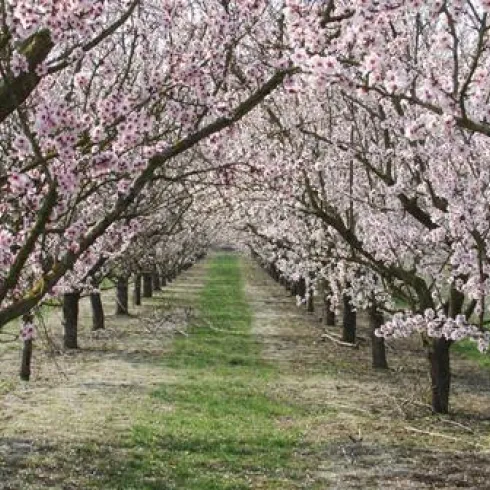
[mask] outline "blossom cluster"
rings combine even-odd
[[[465,315],[457,315],[454,319],[448,317],[442,312],[435,312],[431,309],[427,309],[423,314],[401,313],[397,313],[387,322],[375,332],[378,337],[391,338],[395,338],[408,337],[415,333],[425,334],[429,337],[434,338],[444,338],[450,341],[459,341],[464,339],[468,339],[474,341],[481,352],[487,351],[490,346],[490,331],[483,331],[475,325],[467,321]]]
[[[25,341],[32,340],[35,338],[35,328],[33,323],[31,322],[26,322],[22,324],[20,331],[21,340],[22,339],[25,343]]]

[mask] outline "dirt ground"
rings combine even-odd
[[[321,340],[322,327],[316,314],[309,314],[296,306],[295,299],[248,259],[243,259],[246,294],[254,314],[253,333],[262,344],[262,357],[281,367],[280,374],[268,387],[271,396],[308,408],[308,414],[299,421],[283,418],[279,423],[286,427],[301,425],[302,442],[294,457],[298,462],[308,461],[311,472],[304,476],[301,488],[309,488],[309,482],[333,489],[447,488],[490,489],[490,372],[481,370],[472,362],[459,359],[453,361],[453,384],[450,417],[436,417],[430,414],[428,370],[422,347],[415,340],[391,343],[388,348],[389,372],[379,372],[370,368],[370,349],[365,320],[360,318],[360,334],[365,339],[357,350]],[[43,330],[36,341],[32,381],[28,383],[19,382],[20,342],[0,344],[0,489],[87,488],[88,482],[98,478],[98,466],[92,462],[93,454],[106,451],[113,459],[124,458],[125,438],[141,405],[148,406],[149,394],[159,385],[175,375],[170,368],[160,366],[159,361],[171,347],[173,336],[186,334],[186,326],[197,313],[195,299],[204,284],[208,261],[203,261],[185,273],[142,307],[133,307],[129,319],[107,315],[107,330],[95,333],[90,332],[90,312],[87,300],[83,300],[79,352],[65,352],[61,347],[60,309],[54,309],[45,317],[49,343]],[[107,312],[113,311],[112,290],[103,294]],[[156,412],[173,409],[159,402],[152,407]]]

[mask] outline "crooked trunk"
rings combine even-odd
[[[445,414],[449,413],[449,399],[451,375],[450,370],[450,356],[449,351],[451,342],[443,338],[438,339],[433,339],[429,356],[431,371],[432,395],[432,408],[434,413]]]
[[[78,324],[79,308],[80,292],[72,292],[63,294],[63,314],[64,336],[64,347],[68,349],[78,349]]]
[[[136,306],[140,306],[141,304],[141,294],[142,282],[142,278],[141,274],[136,274],[134,282],[133,301]]]
[[[128,302],[129,304],[128,298],[129,294],[128,292],[129,286],[129,282],[127,277],[120,277],[117,279],[116,290],[116,315],[129,315]]]
[[[349,295],[343,295],[343,326],[342,339],[344,342],[355,343],[356,339],[356,325],[357,317],[356,312],[353,307],[351,303],[351,299]]]
[[[33,344],[32,339],[28,339],[23,342],[23,346],[21,366],[20,373],[20,378],[25,381],[29,381],[31,373],[31,369],[32,349]]]
[[[153,294],[153,285],[152,274],[146,273],[143,276],[143,297],[146,298],[151,298]]]
[[[90,298],[92,313],[92,330],[100,330],[105,328],[105,318],[101,295],[101,294],[97,292],[90,294]]]
[[[377,307],[376,303],[372,303],[368,310],[372,347],[372,367],[378,369],[388,369],[388,366],[386,358],[386,354],[384,338],[376,336],[375,333],[376,329],[380,328],[384,321],[383,314]]]

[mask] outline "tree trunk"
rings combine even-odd
[[[21,380],[29,381],[31,372],[31,364],[33,343],[32,339],[28,339],[23,342],[22,360],[21,363],[20,376]]]
[[[314,301],[313,290],[310,290],[309,293],[307,304],[307,312],[313,313],[315,310],[314,305]]]
[[[156,291],[160,291],[161,289],[160,276],[157,271],[156,273],[153,273],[153,290]]]
[[[128,302],[129,304],[129,295],[128,291],[129,287],[128,281],[129,282],[127,277],[118,277],[116,287],[116,315],[129,315]]]
[[[335,313],[331,308],[331,301],[327,298],[324,299],[323,314],[323,318],[325,325],[330,326],[335,326],[335,320],[336,322]]]
[[[162,275],[161,278],[161,286],[162,288],[166,287],[167,283],[167,280],[165,275]]]
[[[350,296],[345,294],[343,296],[343,330],[342,339],[344,342],[355,343],[356,339],[356,314],[350,301]]]
[[[447,414],[449,411],[449,400],[451,373],[450,370],[450,358],[449,351],[451,342],[443,338],[438,339],[433,339],[431,349],[429,353],[429,358],[431,369],[432,397],[432,408],[434,413],[441,414]]]
[[[100,293],[96,292],[90,294],[90,299],[92,311],[92,331],[103,329],[105,328],[105,319],[103,306]]]
[[[78,349],[78,344],[77,339],[78,335],[78,321],[80,292],[73,292],[63,294],[63,314],[64,336],[64,347],[68,349]]]
[[[141,274],[137,274],[135,275],[134,286],[133,297],[133,301],[136,306],[140,306],[141,304],[141,294],[142,282],[142,278]]]
[[[388,369],[386,357],[385,345],[383,337],[377,337],[375,334],[375,330],[379,328],[384,322],[383,314],[378,308],[374,301],[368,310],[372,345],[372,367],[378,369]]]
[[[152,274],[146,273],[144,274],[143,275],[143,297],[146,298],[151,298],[153,294],[153,287]]]
[[[306,282],[304,278],[302,276],[298,282],[298,288],[297,295],[298,295],[302,298],[304,298],[306,294]]]

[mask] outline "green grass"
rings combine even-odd
[[[464,340],[453,343],[452,351],[457,353],[464,358],[473,361],[481,367],[490,369],[490,351],[486,353],[482,353],[479,351],[475,342],[468,340]],[[396,307],[402,309],[408,307],[408,304],[402,299],[395,297],[394,300]],[[485,316],[485,322],[489,322],[490,317]],[[472,321],[478,322],[477,317],[472,317]]]
[[[138,489],[235,490],[257,488],[257,481],[266,481],[268,489],[290,488],[291,481],[300,478],[300,470],[291,458],[302,434],[296,428],[280,423],[282,419],[291,417],[304,409],[267,396],[267,386],[277,375],[275,368],[260,359],[260,347],[251,335],[251,312],[245,298],[239,260],[236,256],[221,254],[210,262],[208,281],[199,298],[200,318],[191,329],[189,337],[176,339],[172,354],[164,358],[164,367],[177,374],[177,382],[162,384],[153,394],[153,402],[158,401],[169,410],[139,414],[139,421],[135,426],[130,440],[131,454],[122,471],[112,475],[111,488]]]
[[[490,353],[481,353],[478,349],[475,343],[469,340],[465,340],[454,343],[453,350],[463,357],[471,360],[477,363],[480,367],[490,369]]]

